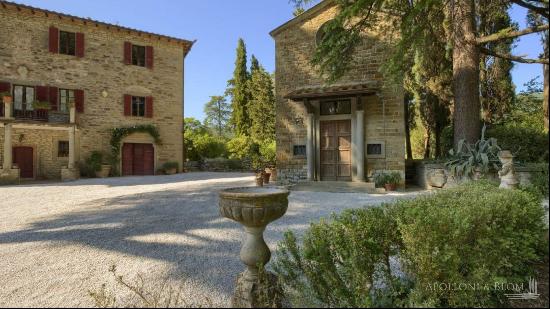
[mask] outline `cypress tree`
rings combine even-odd
[[[233,126],[234,130],[237,135],[249,135],[251,123],[248,113],[248,105],[250,98],[250,94],[248,90],[248,86],[249,74],[247,70],[247,57],[246,46],[242,38],[238,40],[237,55],[233,77],[228,83],[229,88],[228,93],[232,96],[231,105],[233,112],[231,118],[231,125]]]
[[[252,60],[251,77],[249,87],[251,94],[251,99],[248,110],[251,120],[251,137],[257,142],[261,143],[275,139],[275,100],[273,86],[273,81],[271,75],[262,67],[253,55]]]

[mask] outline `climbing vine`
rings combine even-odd
[[[117,128],[112,129],[111,134],[111,140],[110,142],[113,161],[112,164],[114,168],[113,171],[118,171],[118,164],[120,157],[121,145],[121,141],[127,136],[136,133],[147,133],[153,137],[155,144],[160,145],[162,142],[157,128],[153,125],[136,125],[136,126]]]

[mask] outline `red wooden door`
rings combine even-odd
[[[20,171],[20,178],[34,178],[33,154],[33,147],[14,147],[12,152],[13,156],[13,163],[19,167]]]
[[[122,155],[122,173],[124,176],[135,175],[154,175],[154,148],[152,144],[125,143],[123,146]]]

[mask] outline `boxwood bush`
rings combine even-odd
[[[515,292],[494,288],[496,284],[526,282],[527,277],[532,275],[533,265],[544,257],[546,242],[543,210],[538,196],[519,190],[502,190],[489,183],[477,182],[410,200],[403,200],[380,208],[352,210],[311,225],[300,243],[292,232],[286,232],[284,240],[280,243],[274,266],[284,285],[291,301],[300,306],[343,307],[377,307],[398,306],[462,307],[467,306],[479,307],[503,305],[506,301],[504,294]],[[464,283],[478,288],[464,288]]]

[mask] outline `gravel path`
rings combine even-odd
[[[216,192],[222,188],[253,185],[254,181],[252,175],[236,173],[191,173],[171,176],[118,178],[81,180],[73,183],[33,184],[0,188],[0,307],[87,307],[95,305],[87,294],[91,290],[96,290],[104,283],[115,290],[114,279],[107,269],[115,264],[119,273],[131,279],[141,274],[147,283],[157,286],[165,280],[184,281],[184,290],[193,304],[221,307],[228,306],[236,274],[243,270],[238,255],[243,232],[239,225],[218,216]],[[400,193],[381,195],[293,192],[290,197],[290,205],[287,215],[269,227],[264,235],[273,251],[287,228],[302,233],[310,222],[345,209],[377,204],[397,198],[414,196],[419,193]]]

